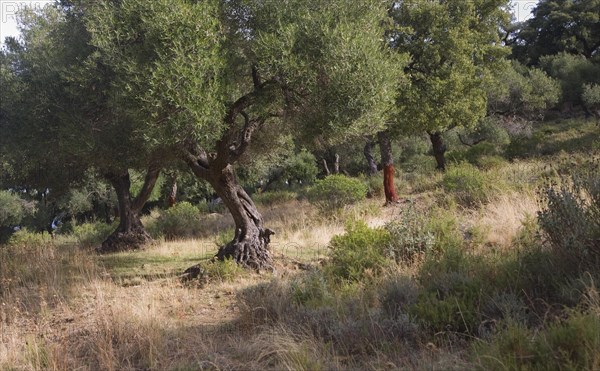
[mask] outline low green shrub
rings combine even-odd
[[[162,212],[152,225],[148,227],[149,233],[155,237],[162,236],[168,239],[183,237],[188,237],[195,236],[201,229],[200,210],[195,206],[188,202],[180,202],[172,207]]]
[[[479,158],[475,161],[475,165],[480,168],[484,170],[491,170],[500,168],[508,165],[508,161],[504,158],[496,155],[490,156],[483,156]]]
[[[380,197],[384,196],[384,191],[383,176],[379,175],[374,175],[372,176],[364,177],[363,180],[367,188],[367,197],[371,198]]]
[[[548,186],[542,193],[546,206],[539,212],[538,219],[541,228],[550,241],[553,251],[562,268],[569,272],[577,272],[583,269],[592,269],[597,272],[600,261],[600,166],[593,164],[586,169],[579,171],[568,179],[563,179],[561,186]]]
[[[224,260],[212,261],[201,265],[207,278],[216,280],[229,282],[233,281],[238,277],[244,273],[244,269],[232,259],[226,259]]]
[[[320,307],[329,304],[333,301],[333,296],[331,292],[326,278],[321,271],[312,271],[291,281],[290,288],[293,302],[300,305],[312,308]]]
[[[390,233],[391,240],[386,250],[387,255],[397,262],[403,262],[408,263],[413,262],[416,256],[423,255],[431,250],[435,244],[435,237],[431,231],[426,230],[424,218],[415,211],[414,207],[407,207],[404,211],[399,219],[390,222],[385,225],[385,229]]]
[[[419,289],[414,280],[408,277],[401,276],[399,277],[395,277],[387,281],[383,286],[381,297],[381,303],[384,313],[391,318],[398,318],[403,315],[408,313],[410,307],[416,303],[419,293]]]
[[[294,192],[279,190],[281,191],[272,191],[261,193],[257,193],[252,196],[253,201],[257,204],[267,206],[272,206],[276,204],[280,204],[297,199],[297,194]]]
[[[30,231],[26,228],[22,228],[11,235],[8,241],[8,245],[12,246],[31,247],[36,247],[41,246],[47,243],[51,238],[48,234]]]
[[[332,237],[330,244],[330,261],[328,265],[328,270],[335,278],[352,281],[360,281],[367,278],[371,275],[376,275],[382,272],[389,262],[386,257],[385,252],[391,241],[391,235],[387,230],[379,228],[374,229],[370,228],[362,221],[347,225],[345,234]]]
[[[467,163],[463,163],[456,166],[450,167],[443,177],[441,182],[444,189],[448,192],[452,193],[461,205],[469,207],[487,202],[499,188],[496,180],[489,177],[487,173],[481,171],[472,165]]]
[[[117,227],[117,223],[108,224],[104,223],[97,222],[95,223],[85,223],[77,225],[72,225],[72,234],[77,240],[80,245],[84,247],[89,247],[98,245],[102,243]]]
[[[363,182],[358,179],[349,177],[342,175],[332,175],[316,182],[314,186],[309,189],[307,194],[308,200],[316,205],[323,211],[333,211],[365,199],[368,191],[367,187]]]
[[[596,370],[600,365],[600,319],[597,315],[573,312],[567,319],[561,322],[554,322],[541,331],[535,331],[517,323],[510,323],[489,342],[478,342],[474,344],[474,353],[476,361],[482,369],[503,370],[520,370],[524,369],[533,370]]]

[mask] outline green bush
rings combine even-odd
[[[600,362],[600,318],[594,314],[578,313],[574,312],[564,321],[551,324],[542,331],[533,331],[520,324],[510,323],[489,342],[479,342],[474,344],[474,352],[476,360],[483,369],[502,370],[566,370],[593,370],[598,369]]]
[[[377,228],[373,229],[369,228],[364,222],[357,222],[347,226],[345,234],[333,237],[329,246],[331,250],[330,255],[331,259],[328,266],[328,270],[334,277],[351,281],[360,281],[372,275],[376,275],[381,272],[388,264],[388,259],[386,259],[385,252],[391,241],[390,233],[384,229]]]
[[[207,278],[222,281],[230,282],[244,273],[244,269],[232,259],[226,259],[224,260],[219,260],[202,264],[202,267],[207,277]]]
[[[257,193],[252,196],[253,201],[258,205],[271,206],[277,204],[281,204],[293,200],[297,199],[297,195],[295,192],[285,191],[272,191],[261,193]]]
[[[384,195],[384,191],[383,176],[379,175],[374,175],[372,176],[364,177],[363,180],[367,188],[367,197],[371,198],[380,197]]]
[[[431,231],[426,230],[425,225],[425,220],[411,207],[405,209],[400,218],[385,225],[385,229],[390,233],[391,241],[386,250],[387,255],[397,262],[412,262],[416,256],[425,254],[433,248],[435,244],[435,237]]]
[[[309,189],[307,194],[309,201],[317,205],[323,211],[337,210],[345,206],[353,204],[366,198],[367,192],[367,187],[363,182],[358,179],[347,177],[343,175],[332,175],[316,182],[314,186]]]
[[[50,236],[46,236],[42,233],[31,232],[26,228],[22,228],[11,235],[8,241],[8,245],[14,246],[25,247],[37,247],[45,244],[50,240]]]
[[[468,207],[487,202],[498,189],[497,181],[490,178],[487,173],[480,171],[472,165],[465,163],[451,167],[444,175],[441,183],[445,190],[452,193],[460,204]]]
[[[291,281],[290,288],[291,289],[293,302],[300,305],[312,308],[316,308],[328,304],[332,302],[333,296],[330,291],[326,278],[321,271],[312,271],[307,274],[295,279]]]
[[[200,211],[197,207],[188,202],[180,202],[169,209],[163,211],[152,226],[148,228],[150,233],[155,236],[163,236],[168,239],[171,239],[179,237],[186,237],[195,236],[201,228]]]
[[[77,225],[73,225],[72,230],[72,234],[77,240],[80,245],[84,247],[88,247],[98,245],[104,241],[117,227],[117,223],[109,224],[97,222],[98,223],[85,223]]]
[[[381,296],[381,303],[384,313],[391,318],[398,318],[404,314],[406,314],[411,306],[414,305],[418,297],[419,289],[414,280],[408,277],[396,277],[384,283],[383,292]]]
[[[416,303],[410,308],[409,312],[422,327],[432,332],[447,331],[476,334],[482,318],[480,309],[483,291],[493,289],[489,285],[489,265],[480,257],[467,255],[461,248],[449,248],[438,257],[431,256],[425,263],[418,274],[418,279],[423,288],[419,294]]]
[[[548,187],[542,193],[547,205],[538,215],[539,223],[543,231],[548,237],[558,261],[562,263],[562,267],[570,271],[576,271],[582,268],[592,268],[598,271],[598,264],[600,264],[600,166],[593,164],[586,169],[580,171],[569,179],[564,179],[560,186]]]
[[[20,197],[8,191],[0,191],[0,227],[6,227],[19,224],[25,213],[22,200],[21,201]]]

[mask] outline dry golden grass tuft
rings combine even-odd
[[[484,227],[486,232],[483,242],[487,245],[504,249],[509,249],[522,226],[523,222],[528,218],[535,218],[539,209],[539,204],[534,193],[529,191],[523,191],[521,192],[511,192],[502,194],[473,214],[474,223]]]

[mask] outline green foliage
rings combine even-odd
[[[321,271],[312,271],[293,280],[290,285],[291,295],[293,302],[299,305],[311,308],[317,308],[329,304],[334,300],[326,278]]]
[[[555,55],[562,52],[583,56],[589,58],[597,54],[600,43],[600,37],[597,31],[600,11],[600,4],[597,0],[579,1],[549,0],[541,0],[533,10],[533,16],[522,24],[516,35],[513,44],[513,55],[527,65],[537,64],[543,55]]]
[[[596,84],[600,83],[600,65],[595,63],[581,55],[574,55],[565,53],[554,55],[550,55],[540,58],[541,67],[551,76],[560,81],[562,89],[562,102],[569,102],[575,104],[579,104],[583,103],[583,98],[584,86],[587,84]]]
[[[512,63],[506,62],[493,72],[494,76],[488,82],[486,87],[487,95],[488,115],[517,116],[527,119],[538,119],[543,116],[544,111],[557,104],[561,96],[561,90],[559,82],[548,76],[542,71],[538,69],[525,67],[514,60]]]
[[[253,201],[258,205],[271,206],[278,204],[282,204],[289,201],[297,199],[297,195],[295,192],[285,191],[272,191],[261,193],[254,194],[252,197]]]
[[[163,236],[168,239],[195,236],[202,227],[200,218],[201,214],[198,208],[188,202],[179,202],[172,207],[162,212],[153,225],[149,226],[149,232],[155,236]]]
[[[226,259],[224,260],[219,260],[207,263],[201,265],[207,277],[207,278],[227,282],[232,282],[237,278],[244,273],[244,269],[239,265],[232,259]]]
[[[36,248],[42,246],[46,244],[50,238],[50,236],[44,236],[44,233],[39,233],[30,231],[26,228],[22,228],[11,235],[7,245],[21,247],[31,247]]]
[[[540,332],[535,332],[520,324],[514,323],[508,323],[506,327],[489,342],[476,343],[474,347],[475,358],[482,368],[496,370],[516,370],[523,369],[538,370],[579,369],[583,370],[596,368],[600,362],[598,351],[600,347],[600,318],[594,314],[581,313],[573,312],[565,321],[552,324]]]
[[[590,109],[600,110],[600,84],[585,84],[583,88],[582,97],[584,104]]]
[[[499,188],[497,182],[490,177],[488,173],[481,171],[469,164],[463,163],[450,168],[444,175],[441,183],[445,190],[452,193],[460,204],[467,206],[472,206],[487,202]]]
[[[418,297],[419,289],[414,280],[408,277],[402,277],[396,277],[386,282],[382,289],[381,302],[384,311],[390,318],[397,318],[407,313],[410,307],[416,303]]]
[[[383,176],[378,174],[378,175],[369,176],[363,178],[365,183],[367,187],[367,196],[376,198],[380,197],[384,195],[384,191]]]
[[[331,241],[329,246],[331,250],[330,255],[330,261],[328,265],[328,270],[335,278],[358,282],[381,273],[385,267],[389,264],[385,254],[388,247],[391,241],[391,236],[389,232],[384,229],[371,229],[363,222],[357,222],[346,227],[346,231],[344,235],[334,236]]]
[[[345,206],[353,204],[366,198],[367,192],[367,187],[363,182],[358,179],[347,177],[343,175],[332,175],[317,181],[308,191],[307,195],[310,202],[314,203],[323,211],[328,211],[337,210]]]
[[[420,0],[396,3],[391,12],[396,26],[390,33],[391,45],[400,52],[408,52],[411,58],[407,72],[411,83],[409,87],[400,89],[400,96],[397,102],[397,124],[392,131],[413,133],[423,131],[442,132],[449,128],[457,126],[473,127],[485,114],[485,96],[482,77],[487,75],[487,69],[494,69],[494,65],[504,53],[498,38],[497,26],[506,21],[507,15],[502,7],[507,1],[479,1],[463,0],[450,2]]]
[[[15,225],[18,225],[21,221],[25,214],[25,210],[21,198],[12,192],[0,190],[0,227],[7,227]]]
[[[74,225],[72,229],[72,234],[77,240],[80,246],[87,247],[92,247],[100,245],[117,227],[117,223],[109,224],[97,222],[95,223],[86,223]]]
[[[420,292],[416,303],[410,308],[410,312],[422,326],[434,332],[443,331],[453,331],[471,333],[476,333],[481,315],[479,308],[481,302],[482,290],[485,284],[485,266],[481,260],[475,257],[469,256],[457,249],[448,249],[437,259],[429,258],[419,273],[419,279],[425,289]]]
[[[565,178],[560,186],[547,187],[542,194],[546,203],[545,207],[539,214],[539,222],[542,229],[549,239],[556,255],[562,266],[570,270],[576,269],[580,267],[597,267],[600,262],[600,168],[597,163],[591,163],[579,170],[569,179]]]
[[[283,173],[282,177],[286,179],[301,182],[304,184],[309,184],[315,181],[316,177],[319,172],[315,156],[310,152],[303,148],[300,152],[286,159],[283,165],[282,173]]]
[[[427,253],[434,247],[435,239],[433,233],[425,228],[426,222],[422,216],[418,214],[414,208],[409,206],[403,212],[399,219],[392,221],[385,225],[385,229],[390,233],[391,241],[386,250],[386,254],[397,262],[412,263],[416,257],[421,256]]]

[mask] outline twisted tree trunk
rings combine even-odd
[[[384,174],[384,191],[386,199],[386,205],[398,202],[398,199],[394,184],[394,177],[395,169],[394,171],[392,148],[388,133],[384,132],[380,132],[378,135],[379,147],[380,145],[381,158]]]
[[[156,168],[150,168],[147,173],[144,184],[140,193],[135,199],[132,199],[130,192],[131,185],[129,171],[125,170],[124,172],[107,174],[106,177],[114,188],[116,192],[119,207],[118,210],[119,224],[117,228],[102,244],[97,250],[98,253],[107,253],[140,249],[152,239],[143,226],[140,219],[139,213],[151,194],[160,173],[160,169]]]
[[[217,258],[221,260],[231,258],[241,265],[259,270],[272,268],[272,257],[268,245],[270,241],[270,237],[274,232],[264,227],[263,219],[250,197],[236,181],[231,165],[229,165],[214,175],[208,180],[229,210],[234,220],[236,228],[233,240],[218,250]]]

